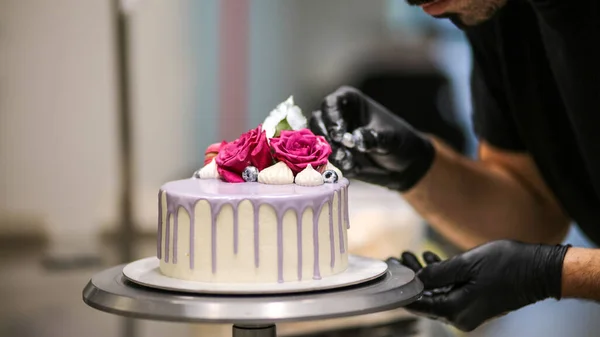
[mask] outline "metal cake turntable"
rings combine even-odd
[[[418,299],[422,294],[423,286],[412,270],[393,262],[387,262],[387,271],[377,278],[353,285],[331,289],[281,294],[223,294],[189,293],[158,289],[137,284],[128,280],[123,274],[124,264],[110,268],[93,276],[83,291],[83,302],[96,309],[121,316],[153,320],[198,323],[233,323],[233,336],[238,337],[248,336],[263,337],[276,337],[276,323],[314,320],[361,315],[395,309],[406,305]]]

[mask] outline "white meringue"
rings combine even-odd
[[[259,172],[258,177],[258,182],[264,184],[275,185],[292,184],[294,181],[294,176],[292,170],[283,162],[279,162]]]
[[[318,186],[324,184],[324,179],[321,173],[320,173],[313,168],[311,164],[308,164],[306,168],[297,174],[295,181],[296,185],[307,186]]]
[[[205,166],[199,171],[199,175],[200,179],[219,179],[220,177],[219,173],[218,172],[216,163],[214,158],[213,158],[210,163]]]

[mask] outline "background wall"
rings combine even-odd
[[[0,234],[30,233],[45,230],[55,233],[89,232],[101,223],[115,222],[116,208],[113,197],[118,187],[115,100],[110,12],[109,2],[102,0],[80,1],[76,0],[36,1],[2,0],[0,14]]]
[[[203,161],[204,148],[217,139],[218,85],[218,0],[199,1],[187,0],[167,1],[150,0],[137,3],[131,11],[131,59],[133,107],[133,146],[135,155],[134,172],[135,220],[140,229],[156,230],[156,200],[159,187],[167,181],[190,177]]]
[[[77,1],[73,0],[41,1],[1,0],[0,21],[0,161],[0,235],[37,233],[45,230],[53,236],[73,235],[114,228],[117,223],[118,163],[118,135],[112,25],[109,0]],[[166,180],[189,176],[200,165],[203,148],[216,138],[215,128],[217,111],[217,20],[218,0],[194,1],[188,0],[166,1],[129,1],[131,44],[131,59],[134,163],[135,169],[134,187],[136,223],[145,228],[154,228],[156,190]]]
[[[348,68],[367,50],[376,45],[385,44],[390,38],[385,19],[386,1],[336,0],[321,1],[317,0],[294,0],[288,1],[266,0],[253,0],[251,16],[250,99],[249,110],[251,124],[255,125],[263,120],[265,115],[278,103],[293,94],[298,104],[305,110],[316,108],[310,104],[323,97],[315,97],[325,90],[336,89],[353,70]]]
[[[98,231],[115,229],[118,223],[118,135],[113,35],[109,0],[0,1],[0,115],[2,128],[0,147],[0,234],[47,231],[53,237],[92,235]],[[151,234],[155,229],[157,188],[166,181],[188,177],[201,165],[203,152],[207,145],[219,140],[220,82],[220,35],[222,2],[218,0],[125,0],[130,20],[130,59],[134,180],[134,213],[136,227]],[[399,13],[387,0],[364,1],[360,0],[249,0],[249,13],[246,106],[239,114],[246,115],[245,130],[261,122],[271,109],[292,94],[307,113],[326,93],[344,83],[355,71],[356,62],[377,53],[378,48],[406,44],[409,39],[395,24],[389,13]]]

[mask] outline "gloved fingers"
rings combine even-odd
[[[394,257],[389,257],[385,262],[389,264],[393,264],[400,265],[402,264],[400,260],[398,258]]]
[[[336,142],[341,143],[343,136],[347,131],[347,124],[344,118],[344,114],[343,109],[351,109],[352,107],[349,103],[348,92],[339,89],[326,97],[323,102],[321,108],[323,121],[327,131],[332,140]]]
[[[455,257],[447,260],[430,264],[421,270],[419,274],[419,278],[424,285],[426,289],[433,289],[448,286],[467,281],[466,279],[467,275],[463,272],[465,268],[463,260],[458,257]]]
[[[334,144],[332,147],[332,153],[329,158],[329,161],[342,171],[348,178],[356,177],[361,180],[370,183],[387,187],[393,189],[395,183],[397,184],[396,180],[400,182],[400,179],[395,179],[395,174],[380,168],[368,157],[366,155],[359,152],[353,151],[343,146],[338,146]]]
[[[309,122],[309,127],[314,134],[323,136],[330,145],[332,149],[332,153],[328,159],[346,175],[350,177],[353,169],[355,167],[352,153],[347,149],[333,142],[323,120],[323,114],[321,110],[317,110],[312,112]]]
[[[437,294],[432,296],[424,295],[418,300],[406,306],[406,309],[415,314],[425,316],[429,318],[436,319],[443,319],[448,320],[452,313],[451,308],[452,304],[449,300],[449,294]]]
[[[403,252],[401,255],[401,261],[403,265],[411,269],[412,270],[416,273],[420,271],[423,267],[416,256],[412,253],[408,252]]]
[[[437,255],[434,253],[429,251],[425,251],[422,255],[424,260],[427,265],[435,264],[436,263],[441,262],[441,258]],[[442,293],[446,293],[452,290],[453,286],[449,285],[441,288],[435,288],[430,290],[430,293],[435,294]]]
[[[424,295],[418,300],[406,306],[407,310],[415,314],[424,316],[444,322],[455,326],[461,330],[466,331],[471,331],[480,324],[475,324],[469,319],[474,315],[468,315],[470,309],[472,311],[468,297],[472,292],[463,287],[444,293],[439,293],[431,295]]]
[[[323,136],[332,147],[333,145],[331,138],[323,121],[323,114],[321,110],[313,111],[309,119],[309,127],[314,134]]]
[[[332,153],[329,157],[329,161],[339,169],[340,169],[347,178],[354,178],[362,181],[368,183],[385,187],[391,190],[401,190],[402,184],[402,180],[399,173],[390,171],[380,167],[372,160],[370,155],[351,150],[343,146],[332,144]]]
[[[423,259],[428,265],[431,264],[439,262],[441,262],[441,258],[433,252],[427,251],[423,253]]]
[[[366,127],[359,127],[353,131],[351,139],[352,143],[351,147],[355,148],[358,152],[369,152],[378,147],[378,135],[376,131],[370,128]],[[347,146],[351,144],[345,144]]]
[[[346,148],[342,146],[338,147],[332,144],[332,153],[329,158],[332,163],[343,172],[345,176],[351,177],[353,172],[356,168],[356,165],[354,160],[354,156],[352,152]]]

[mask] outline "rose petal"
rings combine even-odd
[[[227,170],[219,166],[217,166],[217,171],[218,169],[219,174],[222,178],[224,180],[231,183],[240,183],[245,182],[244,180],[238,173]]]
[[[219,173],[226,182],[243,182],[242,173],[249,165],[255,166],[260,170],[272,165],[272,158],[271,151],[268,145],[266,134],[262,129],[260,124],[258,128],[250,130],[242,135],[236,140],[225,145],[219,152],[215,160]]]
[[[297,174],[311,164],[315,169],[327,164],[327,160],[331,152],[331,146],[325,141],[324,137],[314,135],[309,129],[303,129],[302,130],[294,131],[285,130],[281,132],[280,137],[276,140],[272,138],[271,143],[275,159],[286,163],[295,174]]]

